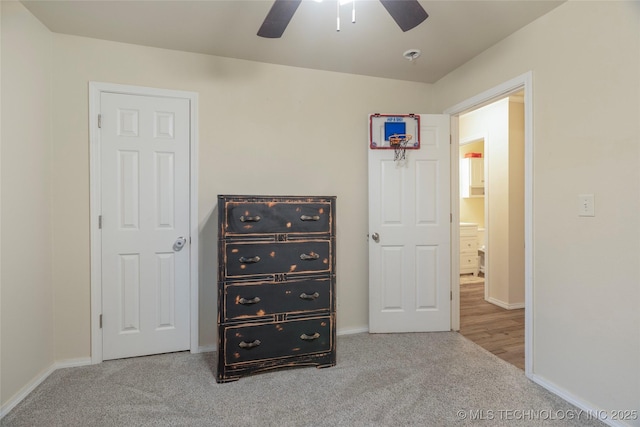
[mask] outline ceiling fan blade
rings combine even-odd
[[[415,27],[427,19],[428,15],[427,13],[417,0],[380,0],[380,1],[404,33],[405,32]]]
[[[284,32],[286,28],[302,0],[275,0],[275,1],[265,19],[257,34],[258,36],[268,38],[280,38]]]

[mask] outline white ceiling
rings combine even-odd
[[[272,0],[204,0],[152,1],[114,0],[66,1],[50,0],[42,1],[22,0],[23,4],[53,32],[269,63],[429,83],[434,82],[507,36],[558,6],[564,1],[536,0],[509,0],[491,1],[477,0],[419,1],[429,14],[428,20],[404,34],[378,0],[355,0],[357,23],[351,24],[351,4],[341,5],[341,32],[336,31],[337,0],[314,1],[303,0],[281,39],[259,38],[256,33],[272,4]],[[423,55],[411,63],[401,56],[407,49],[420,49]]]

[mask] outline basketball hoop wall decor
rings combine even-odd
[[[389,137],[390,144],[394,149],[394,161],[406,160],[406,149],[408,142],[412,139],[412,135],[406,134],[394,134]]]
[[[420,148],[420,116],[413,114],[398,115],[380,114],[370,114],[369,122],[370,149],[383,149],[394,150],[394,161],[401,161],[406,159],[406,150],[414,150]]]

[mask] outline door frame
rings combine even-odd
[[[102,310],[101,232],[99,226],[99,216],[101,212],[101,183],[100,134],[98,126],[98,115],[100,111],[100,93],[113,93],[131,95],[186,99],[190,106],[190,150],[189,178],[190,190],[189,235],[191,239],[189,255],[189,285],[190,349],[191,353],[197,353],[199,341],[198,284],[199,236],[198,227],[198,94],[194,92],[180,91],[90,81],[89,86],[89,113],[90,195],[90,219],[91,311],[91,363],[95,364],[103,362],[102,332],[100,317]]]
[[[524,119],[525,125],[524,134],[524,206],[525,274],[525,375],[531,379],[533,375],[533,268],[534,263],[533,238],[533,89],[533,73],[530,71],[523,74],[446,109],[443,113],[451,115],[452,150],[451,177],[451,193],[452,201],[451,208],[453,220],[459,222],[460,218],[459,205],[459,164],[456,160],[459,156],[459,137],[458,128],[460,115],[479,108],[518,91],[524,90]],[[452,291],[452,330],[460,330],[460,296],[459,267],[459,227],[452,227],[451,239],[452,261],[451,277]]]

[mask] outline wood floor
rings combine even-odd
[[[484,282],[474,283],[461,283],[460,290],[460,333],[467,338],[504,360],[524,370],[524,309],[507,310],[485,301],[484,296]]]

